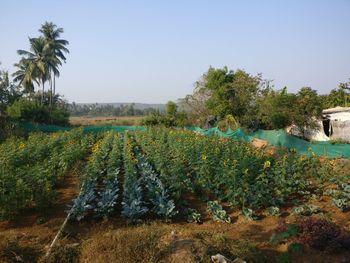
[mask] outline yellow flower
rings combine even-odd
[[[201,160],[206,160],[207,158],[207,156],[203,154],[201,158],[203,159]]]
[[[97,152],[100,148],[102,141],[103,140],[100,140],[98,141],[93,145],[92,150],[93,153]]]
[[[264,165],[264,169],[266,169],[270,167],[271,165],[270,161],[265,161]]]
[[[26,143],[21,142],[19,146],[20,149],[24,149],[26,145],[24,144]]]

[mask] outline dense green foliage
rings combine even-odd
[[[316,119],[321,117],[322,109],[338,106],[350,106],[349,83],[340,83],[338,89],[334,89],[327,95],[318,95],[317,92],[309,87],[304,87],[295,93],[289,93],[286,88],[279,90],[275,90],[271,85],[271,81],[264,80],[260,74],[253,76],[242,70],[232,71],[226,67],[222,68],[210,68],[196,84],[193,94],[185,97],[181,102],[183,106],[188,112],[189,119],[197,125],[203,126],[210,118],[218,121],[213,125],[217,125],[229,115],[235,119],[234,127],[238,124],[242,127],[253,129],[261,128],[270,129],[275,129],[284,128],[293,124],[297,126],[303,135],[306,128],[315,126]]]
[[[69,121],[69,113],[64,107],[56,106],[49,107],[45,105],[41,104],[37,101],[26,98],[21,98],[13,103],[12,105],[7,108],[7,113],[9,117],[13,120],[20,121],[27,121],[39,123],[44,123],[48,124],[48,123],[60,125],[67,125]]]
[[[175,102],[171,101],[169,101],[166,105],[166,113],[164,114],[158,112],[156,113],[151,114],[147,116],[142,120],[141,124],[147,126],[154,126],[159,125],[167,127],[173,127],[178,126],[182,127],[189,124],[188,120],[187,119],[187,113],[184,111],[178,111],[178,106]]]
[[[14,137],[8,140],[0,145],[0,218],[6,218],[11,217],[17,214],[24,208],[34,207],[42,212],[54,201],[55,195],[54,188],[58,181],[72,166],[76,161],[82,159],[86,154],[91,145],[94,140],[94,135],[85,135],[79,130],[69,132],[57,133],[51,135],[37,134],[31,134],[27,140]]]
[[[254,210],[262,208],[269,208],[269,210],[275,210],[289,202],[297,203],[308,199],[315,190],[314,185],[315,181],[321,182],[335,180],[335,173],[330,162],[323,161],[322,166],[319,159],[313,156],[309,157],[300,156],[294,153],[288,153],[277,156],[270,156],[248,144],[215,137],[208,137],[186,131],[179,131],[163,129],[149,129],[144,132],[136,132],[136,138],[148,158],[159,172],[162,180],[171,191],[172,196],[180,202],[187,193],[193,193],[204,201],[208,201],[208,196],[213,196],[217,199],[228,202],[233,206],[242,209],[242,213],[248,217],[254,219]],[[345,179],[336,179],[342,182],[349,179],[345,175]]]
[[[11,138],[0,145],[0,214],[2,218],[12,217],[23,209],[33,207],[42,211],[51,205],[55,198],[55,186],[75,162],[82,159],[91,152],[86,165],[81,174],[81,194],[74,200],[70,213],[73,218],[80,220],[86,216],[104,218],[115,212],[118,197],[122,186],[121,214],[133,223],[149,217],[158,217],[168,221],[179,212],[186,214],[188,221],[198,222],[202,217],[188,201],[190,196],[207,205],[207,211],[215,221],[230,222],[230,217],[226,209],[227,205],[239,210],[247,218],[251,220],[258,219],[262,211],[278,217],[285,205],[294,204],[294,215],[308,215],[321,212],[319,208],[307,201],[322,196],[331,196],[334,206],[345,212],[350,208],[350,194],[349,174],[339,169],[336,160],[319,160],[316,156],[305,157],[292,152],[283,152],[273,155],[267,154],[261,149],[253,148],[250,144],[212,136],[211,137],[185,130],[162,128],[150,128],[145,131],[125,132],[126,133],[107,132],[86,135],[80,130],[51,134],[53,135],[33,134],[27,139]]]
[[[8,72],[0,70],[0,114],[4,112],[5,111],[7,106],[10,105],[20,97],[21,97],[22,93],[16,85],[10,81],[8,74]]]

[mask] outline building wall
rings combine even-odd
[[[330,138],[333,140],[339,139],[350,142],[350,120],[341,121],[339,120],[331,120],[330,123],[331,121],[332,130],[333,132]]]

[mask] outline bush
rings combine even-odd
[[[40,123],[48,124],[67,125],[69,120],[69,114],[67,110],[63,108],[59,107],[54,106],[51,110],[49,106],[39,104],[37,101],[33,101],[26,98],[22,98],[17,101],[7,108],[7,113],[10,119],[18,121],[26,121]]]
[[[171,127],[180,126],[182,127],[188,124],[188,121],[186,112],[177,112],[174,116],[170,115],[163,115],[158,113],[156,114],[152,114],[145,117],[141,120],[141,125],[150,126],[155,126],[159,125],[167,127]]]
[[[15,123],[10,122],[8,118],[4,116],[0,116],[0,142],[2,142],[8,138],[12,136],[17,136],[21,137],[25,135],[25,132]]]
[[[274,244],[286,243],[290,241],[295,242],[291,244],[299,244],[294,247],[289,249],[293,250],[301,250],[301,247],[304,245],[320,250],[327,250],[331,252],[336,250],[343,249],[350,249],[350,233],[346,231],[334,223],[330,221],[323,219],[307,218],[299,221],[296,225],[290,224],[286,224],[286,221],[281,221],[275,232],[271,238],[271,242]]]
[[[218,126],[220,130],[224,130],[225,131],[229,128],[231,128],[233,130],[237,130],[240,126],[239,122],[233,117],[235,116],[230,115],[226,115],[224,119],[218,122],[217,126]]]
[[[324,219],[318,219],[309,218],[302,220],[299,224],[299,233],[296,239],[301,243],[317,249],[324,250],[324,249],[331,250],[336,250],[341,248],[348,249],[350,248],[350,235],[338,226],[332,222]]]
[[[176,126],[175,118],[162,115],[158,114],[151,114],[153,115],[149,115],[142,119],[141,124],[147,126],[151,126],[162,125],[166,127],[171,127]]]

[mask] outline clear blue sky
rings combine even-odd
[[[162,103],[182,97],[193,91],[193,83],[211,66],[220,67],[226,65],[232,69],[241,68],[252,74],[263,73],[264,78],[273,79],[276,88],[287,86],[290,91],[295,91],[304,86],[310,86],[321,93],[325,93],[350,78],[350,0],[291,0],[270,1],[266,0],[246,1],[223,0],[213,1],[197,0],[149,1],[112,1],[62,0],[58,1],[26,0],[0,0],[0,68],[14,72],[13,64],[19,60],[16,49],[28,49],[28,36],[38,36],[37,30],[44,21],[51,21],[65,29],[64,38],[70,41],[69,48],[71,52],[66,63],[61,69],[61,76],[57,83],[57,90],[70,101],[83,102],[135,102]]]

